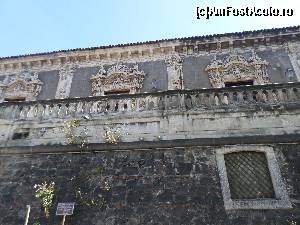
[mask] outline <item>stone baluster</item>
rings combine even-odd
[[[53,118],[57,118],[58,116],[59,107],[58,104],[54,104],[51,109],[51,117]]]
[[[280,102],[285,102],[285,96],[284,89],[279,89],[277,90],[278,92],[278,97]]]
[[[154,98],[153,96],[154,101],[154,105],[156,110],[158,109],[159,101],[160,97],[159,99],[159,96],[155,96]]]
[[[196,100],[197,107],[202,108],[204,106],[205,102],[205,93],[201,93],[197,95],[197,102]]]
[[[82,114],[83,108],[83,101],[82,103],[81,101],[77,103],[76,112],[76,116],[78,116]]]
[[[214,95],[214,105],[219,106],[220,104],[220,99],[219,101],[220,97],[219,99],[219,95],[220,94],[216,93]]]
[[[156,109],[156,102],[155,104],[156,100],[156,97],[150,96],[149,95],[148,99],[147,103],[148,101],[147,109],[148,111],[152,111],[152,110]]]
[[[209,103],[208,107],[210,107],[214,105],[215,101],[214,94],[212,93],[208,93],[209,97],[208,100],[209,98]]]
[[[58,104],[59,107],[58,112],[58,117],[61,118],[65,118],[67,113],[67,109],[65,105],[66,104],[61,103],[63,104]]]
[[[14,104],[13,109],[11,113],[11,117],[13,120],[18,119],[19,119],[20,111],[20,106],[19,105],[15,105]]]
[[[147,97],[144,97],[145,105],[144,107],[144,111],[148,111],[149,109],[149,102],[150,96],[145,96]]]
[[[69,106],[69,114],[73,117],[75,117],[76,114],[77,102],[72,102],[74,103],[70,103]]]
[[[84,105],[84,114],[90,114],[92,110],[92,101],[86,101]]]
[[[20,119],[23,120],[21,119],[26,119],[27,118],[28,106],[24,106],[21,108],[20,115]]]
[[[120,108],[119,103],[119,99],[116,99],[112,100],[112,108],[113,106],[112,111],[114,112],[118,112],[119,110],[119,106]]]
[[[269,102],[269,96],[267,91],[266,90],[262,90],[261,92],[262,102],[267,103]]]
[[[237,100],[236,104],[238,105],[243,103],[243,95],[241,91],[237,90],[236,92],[237,96]]]
[[[131,111],[137,111],[138,110],[137,107],[138,109],[137,103],[138,105],[137,98],[132,98],[131,101]]]
[[[142,111],[141,106],[142,106],[142,102],[141,104],[142,100],[141,97],[137,97],[139,98],[136,98],[136,111]]]
[[[128,99],[127,104],[127,111],[132,111],[132,99],[130,99],[132,98]]]
[[[29,106],[28,105],[29,109],[27,114],[27,118],[29,119],[33,119],[35,116],[35,106],[33,105]]]
[[[274,102],[273,97],[272,90],[271,89],[267,89],[262,92],[265,94],[266,98],[266,102],[269,103],[273,103]]]
[[[280,99],[278,91],[275,89],[274,89],[270,91],[272,97],[271,97],[273,102],[278,102]]]
[[[186,110],[190,110],[193,106],[192,99],[190,95],[188,93],[185,97],[185,108]]]
[[[44,109],[44,113],[43,118],[48,119],[50,116],[50,112],[49,105],[47,104],[43,106],[46,107]]]
[[[226,93],[222,93],[222,98],[221,103],[224,105],[229,105],[229,94],[225,92]]]
[[[146,111],[147,109],[146,105],[147,103],[147,97],[141,97],[140,100],[140,111]]]
[[[93,101],[90,102],[90,109],[89,110],[91,115],[96,115],[97,113],[97,104],[98,102],[93,100]]]
[[[40,119],[42,119],[44,115],[44,106],[42,104],[38,104],[36,107],[36,117]]]
[[[91,101],[91,105],[90,112],[92,114],[97,114],[98,112],[98,101],[93,101],[92,103]]]

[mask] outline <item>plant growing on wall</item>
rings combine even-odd
[[[76,198],[79,204],[91,207],[104,207],[106,203],[103,197],[101,196],[93,197],[92,198],[88,192],[84,192],[80,190],[82,189],[77,189],[75,193]]]
[[[47,184],[47,182],[43,182],[42,184],[36,184],[34,185],[35,193],[35,197],[39,198],[42,202],[43,208],[44,208],[44,212],[46,217],[49,217],[49,210],[53,203],[54,194],[55,188],[55,183],[53,182]]]
[[[105,207],[106,203],[105,196],[108,192],[111,189],[107,178],[103,176],[104,168],[102,165],[97,165],[95,168],[89,171],[83,171],[77,176],[72,178],[73,185],[75,189],[75,196],[77,200],[77,202],[81,205],[91,207],[98,207],[102,208]]]
[[[106,128],[105,130],[104,137],[106,141],[107,142],[112,144],[116,144],[120,141],[122,134],[121,129],[119,128],[114,129]]]
[[[104,130],[104,134],[103,136],[106,141],[107,142],[112,144],[116,144],[121,141],[121,137],[128,134],[126,131],[127,131],[127,127],[124,123],[121,127],[105,127]]]
[[[80,144],[78,145],[82,148],[87,146],[88,144],[87,133],[86,128],[78,135],[77,133],[76,135],[76,130],[80,125],[80,120],[78,119],[72,119],[72,120],[65,122],[63,128],[64,134],[68,141],[68,144]]]

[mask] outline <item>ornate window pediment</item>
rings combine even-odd
[[[28,101],[32,100],[36,100],[36,98],[40,92],[43,84],[38,78],[38,74],[36,73],[30,73],[26,71],[16,75],[8,76],[3,80],[5,81],[0,82],[1,97],[1,101],[6,100],[24,100]]]
[[[91,77],[92,87],[92,95],[95,96],[103,95],[111,93],[137,93],[142,87],[145,74],[144,72],[139,70],[138,65],[134,65],[131,69],[125,65],[117,64],[111,67],[106,71],[102,65],[97,74]]]
[[[248,81],[252,80],[256,84],[264,84],[270,82],[269,77],[267,73],[267,66],[270,64],[266,61],[261,59],[254,53],[253,56],[248,59],[240,55],[231,55],[226,58],[222,61],[223,60],[215,60],[207,66],[206,71],[208,72],[211,85],[215,88],[224,87],[226,82],[231,82]]]

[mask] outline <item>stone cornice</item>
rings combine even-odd
[[[181,139],[171,140],[149,141],[127,142],[122,142],[117,144],[101,143],[95,143],[89,144],[89,148],[83,150],[77,145],[48,145],[24,146],[0,147],[0,155],[13,155],[22,154],[20,155],[29,154],[39,154],[80,153],[84,154],[91,153],[107,151],[141,151],[150,150],[152,151],[156,149],[161,151],[168,150],[171,148],[175,148],[179,150],[187,147],[208,146],[222,146],[239,145],[243,145],[247,144],[249,146],[255,144],[256,146],[261,144],[265,146],[266,144],[270,146],[279,145],[293,144],[298,145],[300,136],[299,134],[284,134],[282,135],[256,135],[244,137],[234,137],[212,138]]]
[[[132,60],[139,61],[150,61],[157,60],[171,54],[177,53],[185,55],[199,55],[217,51],[227,51],[234,48],[256,48],[272,46],[281,46],[289,42],[296,42],[300,41],[300,31],[299,26],[295,27],[266,30],[219,35],[211,35],[207,36],[164,40],[141,43],[101,47],[95,48],[67,50],[23,56],[0,58],[0,74],[7,74],[26,69],[34,71],[49,70],[53,70],[58,68],[65,64],[92,65],[98,65],[102,62],[107,62],[128,61]]]

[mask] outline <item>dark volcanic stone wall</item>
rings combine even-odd
[[[138,150],[101,152],[94,153],[90,152],[81,153],[47,154],[15,155],[0,156],[0,225],[20,225],[24,223],[26,203],[32,206],[29,225],[33,225],[33,218],[39,219],[42,224],[59,224],[62,218],[54,215],[57,202],[63,202],[76,201],[74,216],[67,217],[66,225],[118,225],[122,224],[135,225],[141,224],[172,225],[273,225],[289,224],[289,221],[293,220],[300,224],[300,182],[299,178],[300,170],[300,147],[296,145],[276,145],[275,150],[278,161],[294,207],[292,210],[247,210],[226,212],[224,208],[219,178],[214,152],[214,147],[191,147],[171,149]],[[56,182],[56,189],[55,203],[50,211],[51,217],[46,220],[43,216],[39,202],[34,196],[33,186],[45,180]],[[79,203],[74,194],[78,187],[87,192],[92,192],[94,197],[103,199],[101,206],[89,207]],[[109,188],[105,188],[105,184],[109,184]]]

